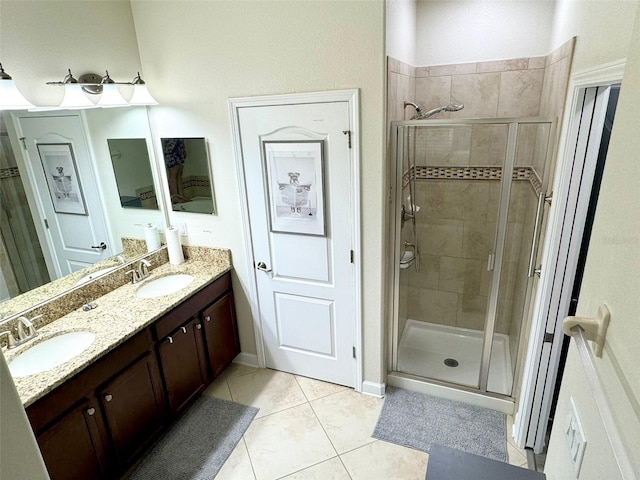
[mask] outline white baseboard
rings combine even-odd
[[[252,354],[248,353],[240,352],[234,359],[232,363],[240,364],[255,367],[259,367],[258,358],[256,354]]]
[[[385,383],[379,383],[367,381],[362,382],[362,393],[368,395],[380,398],[384,397],[385,393],[385,389],[386,387]]]

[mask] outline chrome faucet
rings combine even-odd
[[[131,283],[134,284],[138,283],[141,280],[139,271],[137,270],[132,270],[134,269],[127,271],[126,274],[132,274],[132,278]]]
[[[149,266],[150,268],[151,264],[148,260],[144,259],[139,260],[138,269],[138,276],[139,280],[146,278],[150,275]]]
[[[18,338],[16,339],[11,331],[8,330],[0,333],[0,337],[6,334],[7,336],[7,347],[11,349],[23,344],[39,335],[32,321],[43,316],[42,315],[38,315],[30,319],[24,316],[20,316],[17,320]]]

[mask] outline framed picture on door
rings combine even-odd
[[[64,214],[87,215],[86,207],[71,143],[58,143],[54,144],[42,143],[37,145],[38,151],[55,212]]]
[[[324,197],[323,141],[263,141],[264,167],[267,186],[266,190],[268,199],[270,230],[273,232],[320,236],[326,236]]]

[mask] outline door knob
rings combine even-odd
[[[103,242],[102,242],[97,246],[91,246],[92,249],[101,250],[105,250],[107,247],[107,245]]]
[[[268,273],[272,271],[272,270],[268,268],[264,262],[258,262],[256,267],[257,269]]]

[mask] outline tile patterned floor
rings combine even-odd
[[[258,369],[233,363],[204,393],[216,397],[235,401],[261,409],[240,442],[217,476],[216,480],[321,480],[377,480],[424,480],[429,454],[371,438],[371,434],[377,421],[383,400],[357,393],[348,388],[268,369]],[[526,454],[510,441],[507,445],[510,463],[526,467]],[[513,423],[509,418],[507,429]]]

